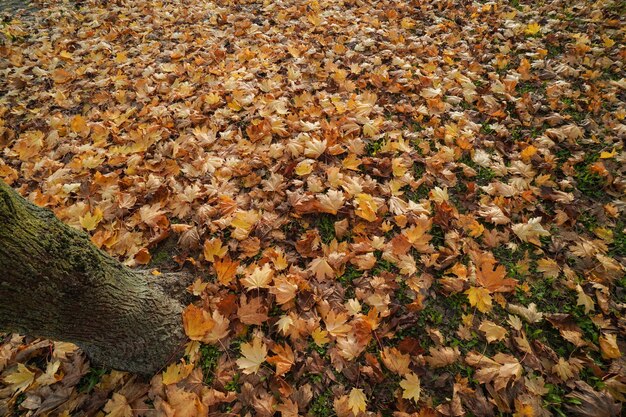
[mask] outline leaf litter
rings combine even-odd
[[[131,266],[150,265],[165,238],[177,241],[173,263],[192,270],[198,278],[189,290],[198,300],[185,309],[182,320],[189,338],[184,357],[147,382],[127,373],[93,368],[74,345],[5,334],[0,347],[0,415],[203,416],[207,415],[312,416],[524,416],[618,416],[626,396],[624,313],[626,306],[624,193],[626,92],[623,3],[616,1],[532,2],[372,1],[87,1],[76,3],[46,1],[28,22],[6,17],[0,27],[0,177],[36,204],[50,208],[63,221],[90,234],[94,244]]]

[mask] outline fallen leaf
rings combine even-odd
[[[400,383],[400,386],[403,390],[402,398],[411,399],[417,403],[419,401],[421,393],[421,382],[418,376],[412,372],[404,376]]]
[[[240,348],[242,356],[236,362],[243,373],[247,375],[252,374],[256,374],[259,370],[261,365],[267,358],[268,351],[266,346],[259,337],[254,337],[252,343],[242,343]]]
[[[361,412],[365,412],[366,408],[366,397],[362,389],[354,388],[350,392],[348,402],[349,407],[352,411],[354,415],[357,415]]]

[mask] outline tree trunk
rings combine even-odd
[[[169,361],[179,356],[185,337],[181,323],[182,306],[179,301],[164,292],[160,286],[150,282],[146,274],[130,270],[94,246],[87,235],[62,223],[48,210],[40,208],[25,200],[0,180],[0,329],[29,335],[76,343],[97,365],[143,374],[155,374]]]

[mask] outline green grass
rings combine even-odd
[[[358,270],[352,265],[348,265],[345,270],[343,274],[338,279],[339,282],[345,290],[345,296],[348,300],[355,297],[354,283],[352,282],[362,276],[362,272]]]
[[[232,392],[240,392],[240,382],[239,384],[240,375],[241,374],[238,373],[234,374],[233,379],[224,385],[224,389],[227,391]]]
[[[317,396],[313,400],[309,408],[308,416],[315,417],[329,417],[335,415],[333,403],[333,396],[332,391],[328,390]]]
[[[334,225],[335,217],[329,214],[325,213],[320,213],[316,215],[314,222],[318,230],[322,240],[325,244],[329,244],[331,242],[336,238]]]
[[[596,199],[601,199],[605,197],[604,188],[605,182],[604,178],[590,170],[590,164],[586,164],[581,167],[577,168],[575,173],[576,187],[580,192],[589,197]]]
[[[366,152],[368,156],[376,156],[379,151],[381,150],[385,143],[385,138],[380,138],[380,139],[373,141],[368,142],[366,146]]]
[[[203,382],[208,385],[212,384],[214,377],[214,372],[217,366],[221,353],[219,349],[215,345],[202,344],[200,348],[200,355],[199,364],[202,370],[203,376]]]
[[[626,257],[626,234],[624,229],[626,229],[626,222],[619,221],[613,231],[613,236],[614,242],[610,245],[609,254],[611,256],[619,256]]]

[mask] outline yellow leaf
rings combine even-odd
[[[376,212],[378,209],[378,207],[372,196],[368,194],[361,193],[356,196],[355,200],[357,207],[355,211],[355,214],[364,219],[370,222],[376,221],[377,217]]]
[[[342,162],[343,167],[350,170],[357,171],[359,170],[359,166],[361,165],[361,160],[357,158],[358,157],[354,154],[349,154]]]
[[[542,272],[545,278],[557,278],[560,273],[560,267],[555,260],[546,258],[542,258],[537,261],[537,271]]]
[[[205,259],[209,262],[214,262],[216,258],[222,258],[228,251],[228,247],[223,247],[221,239],[217,238],[213,238],[205,241],[204,246],[204,251],[203,251]]]
[[[601,354],[604,359],[613,359],[620,358],[622,355],[617,344],[616,334],[603,333],[603,335],[599,338],[599,342],[601,350]]]
[[[82,137],[87,137],[90,132],[90,128],[87,124],[86,120],[80,115],[76,115],[71,119],[70,126],[72,131]]]
[[[122,64],[126,62],[128,58],[126,52],[119,52],[116,54],[115,61],[118,64]]]
[[[307,175],[311,173],[313,169],[313,165],[311,160],[304,160],[297,164],[297,165],[295,169],[295,173],[300,176],[302,176]]]
[[[410,18],[406,17],[401,20],[401,27],[404,29],[410,29],[414,28],[416,24],[414,20]]]
[[[410,357],[408,354],[404,354],[394,347],[385,347],[380,355],[382,361],[387,368],[391,371],[399,375],[404,375],[409,373]]]
[[[419,377],[413,373],[408,373],[405,377],[400,383],[401,388],[403,389],[403,393],[402,398],[415,400],[413,401],[418,402],[420,397],[421,391],[421,385]]]
[[[193,369],[194,365],[190,363],[189,365],[184,362],[174,363],[168,366],[166,370],[162,373],[163,384],[168,385],[180,382],[180,381],[189,376]]]
[[[210,93],[206,95],[204,99],[205,103],[212,105],[219,103],[220,101],[221,100],[219,95],[215,93]]]
[[[615,43],[616,42],[606,35],[604,35],[602,36],[603,44],[605,47],[605,48],[609,48],[613,46]]]
[[[319,346],[323,346],[331,340],[328,337],[328,332],[318,327],[311,334],[312,337],[314,342]]]
[[[532,145],[530,145],[520,152],[520,157],[526,162],[528,162],[532,156],[534,156],[537,152],[538,151],[536,147]]]
[[[533,36],[540,32],[541,28],[541,27],[538,23],[534,22],[532,22],[526,26],[525,30],[525,34],[531,36]]]
[[[210,314],[206,311],[193,305],[189,305],[183,312],[183,323],[185,332],[190,339],[195,340],[202,340],[207,333],[214,327],[215,323]]]
[[[97,226],[103,218],[103,213],[100,208],[96,208],[93,213],[87,213],[79,218],[80,223],[83,228],[88,231],[92,231],[96,229]]]
[[[489,320],[484,320],[479,327],[479,330],[485,333],[488,343],[495,341],[503,340],[506,337],[507,333],[506,329],[500,326]]]
[[[492,298],[488,290],[484,288],[476,287],[471,287],[464,292],[467,294],[471,306],[475,307],[481,312],[486,313],[492,309]]]
[[[4,378],[5,383],[10,384],[13,391],[21,392],[25,390],[34,380],[35,374],[28,369],[24,364],[18,363],[16,371],[11,373]]]
[[[358,415],[360,412],[364,412],[366,409],[366,397],[361,389],[353,388],[349,394],[348,405],[352,411],[354,415]]]
[[[609,159],[615,157],[617,153],[617,149],[616,148],[612,148],[614,149],[610,152],[604,151],[601,152],[600,157],[602,159]]]
[[[252,344],[246,343],[241,344],[241,349],[242,357],[235,361],[244,374],[248,374],[257,373],[261,365],[267,359],[267,346],[262,342],[260,338],[255,337]]]

